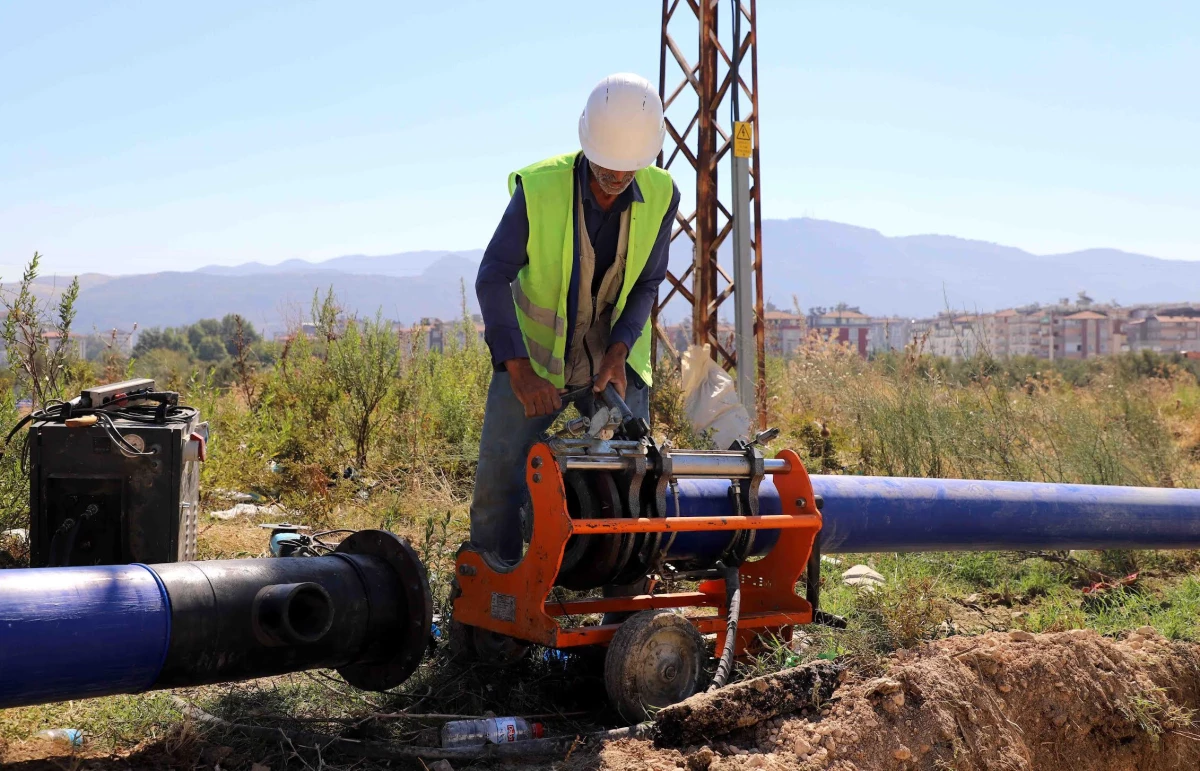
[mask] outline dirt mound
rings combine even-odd
[[[1200,706],[1200,645],[1168,642],[1147,626],[1121,640],[1106,639],[1089,630],[1043,635],[1015,632],[949,638],[896,654],[885,663],[883,677],[848,677],[828,704],[715,738],[705,747],[657,748],[647,742],[613,742],[578,766],[614,770],[687,768],[691,771],[725,771],[731,769],[937,769],[1139,771],[1150,769],[1200,768],[1200,729],[1191,729],[1193,709]]]

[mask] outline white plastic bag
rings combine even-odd
[[[708,346],[692,345],[683,355],[681,361],[682,388],[685,402],[685,410],[696,432],[711,430],[715,448],[727,449],[736,439],[749,439],[750,419],[736,392],[735,382],[724,369],[712,360]]]

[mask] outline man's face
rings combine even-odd
[[[597,165],[589,160],[589,166],[596,183],[606,195],[616,196],[623,192],[633,181],[635,172],[629,171],[613,171]]]

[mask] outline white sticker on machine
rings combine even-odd
[[[514,595],[498,593],[491,593],[490,612],[491,617],[497,620],[511,622],[515,622],[516,599]]]

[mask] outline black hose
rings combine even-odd
[[[806,599],[812,607],[815,619],[819,606],[820,586],[821,550],[821,534],[819,530],[814,538],[806,568]]]
[[[724,644],[719,664],[707,692],[715,691],[725,685],[732,671],[736,642],[741,600],[740,573],[739,568],[734,567],[725,569],[725,579],[728,610]]]

